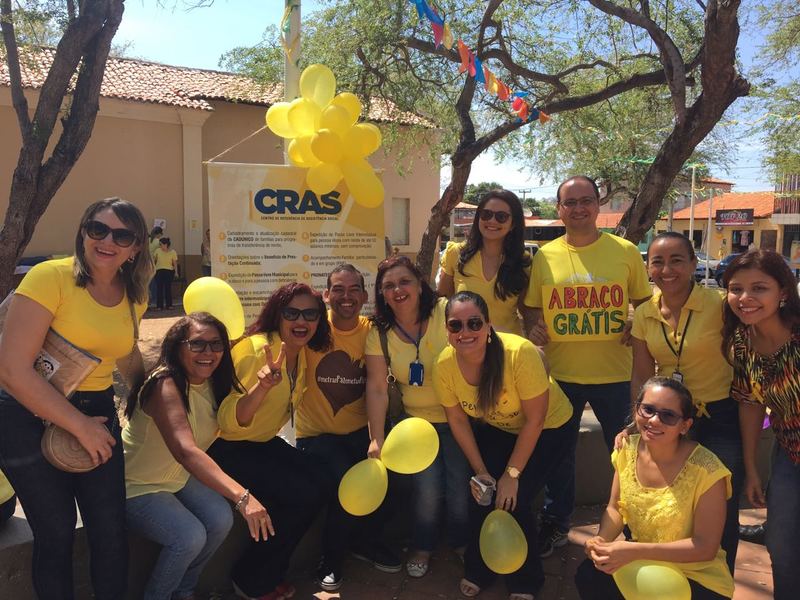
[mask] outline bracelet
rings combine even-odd
[[[236,512],[244,505],[246,504],[250,496],[250,492],[247,488],[245,490],[239,499],[233,507],[233,511]]]

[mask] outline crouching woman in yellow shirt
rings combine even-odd
[[[327,477],[309,457],[278,436],[280,429],[291,420],[304,388],[306,367],[304,346],[316,351],[327,350],[331,345],[330,329],[322,296],[306,284],[291,283],[278,288],[269,299],[255,323],[248,328],[248,335],[233,348],[232,355],[236,373],[247,393],[232,392],[223,402],[218,413],[220,437],[209,449],[209,455],[232,477],[268,506],[275,534],[265,541],[251,540],[244,554],[233,567],[232,579],[239,597],[275,600],[291,597],[295,589],[283,581],[294,549],[331,493]]]
[[[227,333],[223,324],[207,313],[193,313],[178,320],[166,333],[158,362],[141,385],[134,386],[128,399],[126,414],[129,420],[122,434],[126,471],[126,514],[130,529],[160,544],[162,548],[143,595],[144,600],[184,600],[194,598],[194,590],[203,568],[226,537],[233,521],[228,499],[246,520],[252,537],[266,540],[273,531],[265,508],[242,485],[227,475],[205,452],[218,433],[217,412],[220,402],[232,391],[240,389],[235,377]]]
[[[585,546],[588,557],[576,572],[576,583],[582,600],[622,600],[623,596],[611,575],[625,565],[635,560],[670,562],[688,578],[692,600],[715,600],[733,597],[733,580],[720,545],[726,514],[726,499],[731,495],[731,473],[713,453],[686,437],[692,423],[695,410],[691,393],[675,379],[654,376],[645,383],[632,408],[638,435],[631,435],[625,445],[613,453],[612,461],[616,470],[608,505],[602,517],[598,535],[588,539]],[[626,524],[630,528],[632,540],[616,540]]]
[[[537,543],[537,528],[531,505],[553,467],[559,464],[569,445],[569,434],[566,426],[572,414],[571,404],[555,382],[548,377],[539,353],[533,344],[520,336],[496,332],[489,321],[487,304],[482,297],[471,292],[458,292],[446,305],[446,325],[450,344],[439,356],[434,375],[434,384],[454,436],[477,476],[496,480],[497,487],[494,507],[477,504],[480,492],[475,482],[469,484],[476,502],[469,502],[469,538],[465,559],[465,576],[460,585],[463,596],[473,597],[490,584],[494,576],[482,559],[479,549],[479,535],[484,519],[493,508],[509,511],[520,525],[528,541],[529,551],[523,566],[505,579],[511,600],[532,600],[545,581]]]

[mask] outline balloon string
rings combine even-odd
[[[266,125],[259,129],[249,135],[245,138],[237,142],[217,155],[210,159],[203,162],[208,163],[213,162],[230,151],[247,141],[259,133],[267,129]]]

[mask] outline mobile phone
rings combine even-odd
[[[481,494],[477,501],[479,505],[484,506],[490,505],[492,500],[493,495],[496,488],[496,482],[490,477],[482,477],[474,476],[470,479],[477,485],[481,492]]]
[[[422,386],[424,379],[424,367],[422,363],[418,361],[415,361],[409,364],[409,385],[414,386]]]

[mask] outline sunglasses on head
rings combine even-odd
[[[84,227],[86,233],[91,239],[98,240],[103,240],[111,233],[114,244],[120,247],[130,247],[137,239],[136,234],[131,230],[124,228],[112,228],[104,223],[96,220],[88,220]]]
[[[182,343],[187,344],[191,352],[198,353],[204,352],[208,347],[213,352],[222,352],[225,348],[225,344],[223,340],[215,340],[191,339],[182,341]]]
[[[286,306],[281,311],[281,316],[288,321],[296,321],[302,315],[304,321],[309,322],[317,321],[320,317],[320,310],[316,308],[300,309]]]
[[[639,416],[646,419],[650,419],[657,415],[662,424],[669,426],[673,426],[685,419],[683,416],[668,409],[658,409],[654,406],[650,404],[640,402],[637,404],[636,411]]]
[[[511,215],[508,211],[494,211],[490,209],[482,208],[479,212],[479,216],[482,221],[488,221],[494,218],[498,224],[502,224],[506,223],[510,219]]]
[[[480,330],[484,325],[484,321],[479,317],[470,317],[466,322],[456,319],[451,319],[447,321],[446,326],[449,332],[454,333],[460,333],[465,326],[471,331],[475,332]]]

